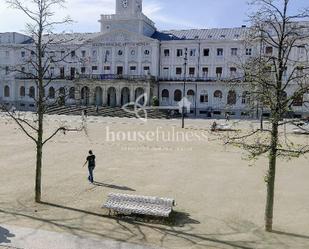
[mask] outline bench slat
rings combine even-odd
[[[123,194],[116,194],[112,193],[108,195],[107,203],[102,206],[105,208],[121,213],[130,215],[131,214],[142,214],[146,215],[164,217],[168,217],[172,211],[172,208],[175,204],[175,200],[168,198],[162,198],[146,196],[129,195]]]

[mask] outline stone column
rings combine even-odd
[[[130,102],[135,102],[135,94],[134,87],[132,84],[130,87]]]
[[[103,96],[103,105],[106,106],[107,104],[108,97],[107,90],[108,92],[108,88],[109,87],[105,86],[102,88],[103,94],[102,92]]]
[[[121,107],[121,91],[118,87],[118,89],[116,89],[116,106]]]
[[[146,87],[146,89],[147,99],[148,99],[146,104],[148,105],[146,106],[150,106],[152,101],[151,96],[151,92],[150,85],[149,83]]]

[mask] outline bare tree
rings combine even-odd
[[[71,40],[56,39],[52,32],[56,25],[61,25],[70,23],[71,19],[67,17],[60,21],[54,20],[55,14],[52,10],[61,7],[65,4],[65,0],[6,0],[10,7],[20,10],[23,14],[27,16],[30,21],[26,24],[27,32],[32,38],[31,43],[22,47],[23,50],[28,52],[30,56],[25,58],[20,64],[11,66],[10,71],[15,73],[19,77],[35,82],[37,94],[30,90],[28,96],[34,100],[36,108],[35,116],[34,120],[30,120],[9,110],[5,105],[1,107],[7,111],[9,116],[17,123],[20,128],[36,145],[36,166],[35,189],[35,202],[41,202],[41,176],[42,168],[43,146],[60,132],[83,130],[82,127],[72,129],[62,125],[49,135],[44,135],[44,116],[47,110],[48,105],[53,104],[58,104],[60,100],[63,102],[67,95],[65,89],[60,89],[56,97],[55,91],[51,96],[45,94],[45,89],[55,80],[60,77],[54,75],[52,67],[61,62],[66,62],[66,58],[71,54],[64,51],[57,51],[62,46],[66,45]],[[58,57],[56,54],[60,54]]]
[[[275,184],[277,161],[279,157],[289,158],[298,157],[309,152],[309,146],[295,143],[290,139],[286,137],[286,132],[282,132],[282,128],[289,124],[294,125],[298,120],[291,115],[297,106],[304,109],[309,107],[305,97],[309,91],[309,70],[308,57],[309,23],[304,20],[309,17],[309,9],[304,9],[297,13],[291,13],[290,5],[294,2],[291,0],[255,0],[251,2],[257,10],[250,18],[252,22],[252,27],[249,33],[248,44],[255,45],[256,55],[244,63],[244,68],[248,93],[250,96],[250,101],[255,103],[266,111],[270,113],[270,129],[252,129],[252,131],[242,132],[232,137],[228,136],[227,143],[238,146],[246,150],[249,154],[249,159],[255,159],[263,155],[268,155],[269,161],[268,172],[265,178],[267,185],[267,198],[265,212],[265,227],[266,231],[272,231],[273,223],[273,215]]]

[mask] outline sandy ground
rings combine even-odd
[[[269,234],[263,231],[265,196],[265,187],[264,178],[267,168],[266,158],[256,161],[254,166],[249,167],[249,162],[242,159],[245,155],[236,148],[223,146],[221,141],[207,131],[212,121],[198,120],[186,121],[187,127],[185,131],[193,133],[195,137],[194,141],[167,141],[161,138],[156,141],[148,142],[141,139],[137,141],[108,141],[107,131],[122,132],[120,139],[126,134],[137,132],[156,132],[158,129],[166,134],[181,132],[179,120],[150,120],[146,123],[131,119],[89,118],[87,122],[87,132],[60,134],[47,144],[44,151],[43,182],[43,205],[34,204],[35,155],[33,142],[26,138],[12,121],[0,117],[0,174],[1,178],[0,193],[0,223],[64,233],[96,239],[109,239],[140,244],[157,246],[169,249],[234,248],[273,248],[277,249],[294,248],[309,248],[309,171],[308,158],[302,158],[291,161],[280,160],[277,175],[274,225],[275,233]],[[166,225],[109,217],[101,207],[109,192],[115,192],[176,198],[177,223],[171,225]],[[87,168],[82,168],[88,149],[93,149],[97,157],[97,166],[94,179],[101,184],[91,185],[87,182]],[[49,134],[59,123],[79,127],[81,122],[78,117],[57,117],[49,116],[46,123],[46,130]],[[255,124],[248,122],[236,122],[235,127],[245,129]],[[308,143],[308,136],[300,136],[293,138],[299,142]]]

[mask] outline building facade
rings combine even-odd
[[[183,97],[187,97],[191,104],[191,115],[202,117],[222,117],[227,113],[236,117],[250,117],[254,111],[248,102],[246,87],[243,75],[239,65],[249,58],[259,53],[260,46],[256,45],[249,45],[244,41],[249,30],[247,27],[215,29],[158,31],[154,23],[142,13],[142,0],[116,0],[116,13],[112,15],[102,15],[99,21],[101,25],[100,33],[76,33],[49,35],[44,37],[62,45],[49,47],[49,53],[58,58],[65,57],[65,59],[51,64],[48,73],[55,78],[46,88],[45,95],[49,98],[51,105],[58,95],[66,95],[65,104],[109,106],[121,106],[134,101],[143,94],[147,94],[147,105],[151,105],[152,99],[156,95],[162,108],[169,108],[176,107]],[[31,49],[33,42],[31,37],[16,33],[0,33],[0,101],[8,105],[13,105],[20,109],[28,109],[35,108],[33,99],[37,93],[36,85],[29,77],[25,77],[25,73],[32,70],[25,62],[33,55]],[[308,109],[302,102],[292,106],[296,115],[308,115]],[[293,51],[292,55],[296,60],[308,60],[301,47]],[[9,69],[17,66],[21,68],[18,73]],[[287,95],[293,94],[293,86],[287,89]],[[267,53],[272,52],[272,48],[264,47]]]

